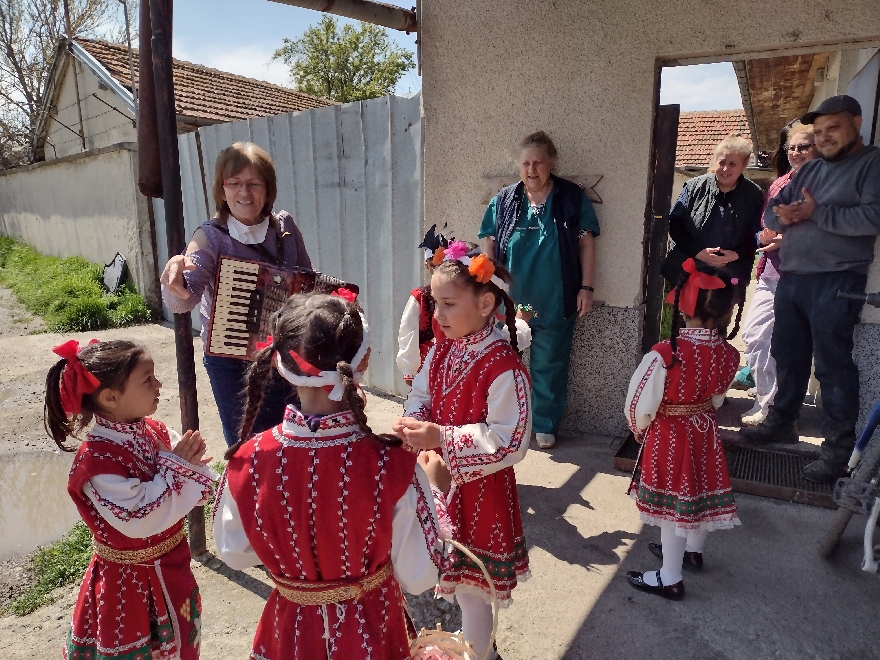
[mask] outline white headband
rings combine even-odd
[[[496,275],[493,274],[489,280],[496,285],[500,289],[506,293],[509,293],[509,285]],[[449,257],[444,258],[444,261],[449,260],[455,260],[469,267],[470,267],[473,258],[468,256],[463,256],[456,259]]]
[[[285,367],[277,351],[274,360],[276,368],[281,375],[289,382],[295,386],[316,387],[333,386],[328,398],[334,401],[341,401],[343,394],[343,384],[341,374],[337,371],[322,371],[316,375],[305,375],[295,374]],[[361,345],[351,361],[354,382],[360,384],[364,374],[356,371],[357,366],[361,363],[369,349],[369,327],[364,316],[360,314],[363,327],[363,337]]]

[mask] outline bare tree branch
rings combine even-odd
[[[55,59],[59,41],[67,34],[62,0],[0,0],[0,133],[0,168],[26,164],[34,159],[35,132],[44,100],[47,79]],[[120,42],[124,34],[124,15],[120,0],[69,0],[71,38],[106,38]],[[136,31],[137,3],[129,2],[129,13],[132,18],[132,30]]]

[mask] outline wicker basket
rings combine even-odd
[[[418,636],[411,644],[410,653],[413,658],[421,651],[433,647],[445,655],[448,660],[478,660],[476,653],[461,633],[455,633],[443,631],[439,623],[436,630],[422,629]],[[488,647],[480,660],[486,660],[494,644],[498,623],[498,601],[493,581],[483,562],[465,546],[456,541],[449,539],[444,539],[474,562],[482,571],[490,588],[493,608],[493,628]]]

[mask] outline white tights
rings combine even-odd
[[[662,521],[661,526],[661,540],[663,555],[663,563],[659,573],[663,584],[667,586],[675,584],[682,580],[682,566],[685,551],[702,553],[709,532],[705,529],[689,531],[686,537],[677,534],[675,524],[670,521]],[[656,584],[655,578],[656,572],[651,571],[645,574],[643,579],[650,584]]]
[[[490,644],[493,622],[492,605],[479,595],[471,593],[456,593],[456,599],[462,611],[462,632],[464,636],[473,646],[478,658],[482,658]],[[489,659],[494,660],[495,652],[490,652]]]

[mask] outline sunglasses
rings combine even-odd
[[[789,153],[805,153],[815,146],[813,143],[804,143],[797,145],[789,145],[788,150]]]

